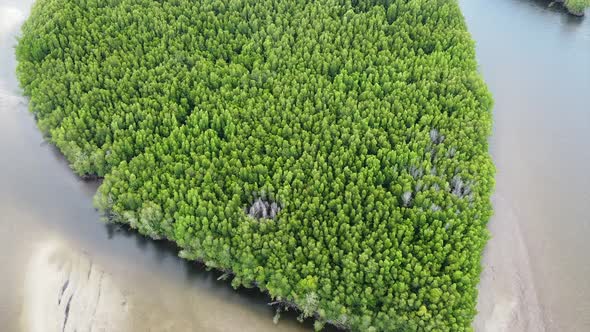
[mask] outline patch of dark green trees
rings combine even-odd
[[[149,237],[172,240],[181,248],[181,257],[202,262],[231,276],[234,287],[256,287],[268,293],[280,309],[297,308],[303,317],[314,317],[317,330],[327,323],[358,331],[472,331],[482,250],[487,239],[486,224],[490,216],[494,169],[488,150],[492,100],[477,70],[473,44],[456,1],[448,0],[301,1],[291,0],[38,0],[24,26],[17,48],[19,79],[41,129],[64,154],[78,174],[105,177],[95,199],[97,207],[113,221],[127,224]]]

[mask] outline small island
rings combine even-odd
[[[556,0],[549,5],[551,5],[554,3],[559,3],[563,5],[570,14],[581,17],[582,16],[584,16],[584,12],[586,8],[590,7],[590,0]]]

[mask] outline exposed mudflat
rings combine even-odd
[[[542,310],[538,300],[533,281],[528,252],[525,246],[518,221],[509,202],[497,193],[493,199],[496,214],[489,223],[488,228],[492,236],[484,252],[483,263],[483,269],[479,286],[478,314],[474,322],[475,331],[486,332],[504,332],[521,331],[542,332],[546,331]]]
[[[83,253],[77,253],[57,242],[45,242],[34,251],[28,266],[25,281],[25,294],[23,302],[23,330],[33,332],[83,332],[98,331],[121,332],[129,330],[127,319],[128,305],[126,297],[112,280],[110,275]]]

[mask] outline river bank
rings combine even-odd
[[[528,257],[531,274],[530,283],[521,275],[530,293],[536,293],[542,318],[547,331],[569,332],[590,331],[590,266],[585,255],[590,249],[590,210],[585,208],[590,197],[590,177],[587,172],[590,162],[590,151],[587,147],[590,136],[590,114],[588,110],[587,92],[590,88],[590,20],[569,15],[557,6],[548,7],[548,1],[520,0],[462,0],[460,3],[470,32],[476,42],[477,59],[484,78],[494,97],[494,127],[490,149],[497,168],[496,181],[496,197],[509,204],[510,212],[507,219],[505,206],[495,198],[495,215],[488,226],[493,236],[486,249],[486,255],[491,256],[491,251],[498,250],[499,262],[513,260],[515,244],[508,244],[505,250],[493,237],[501,237],[499,229],[511,230],[505,221],[512,218],[518,226]],[[493,289],[485,286],[485,279],[492,278],[484,268],[480,289]],[[494,266],[487,257],[483,257],[485,266]],[[480,294],[480,299],[487,295],[484,290]]]

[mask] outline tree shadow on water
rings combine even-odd
[[[111,223],[105,223],[105,229],[110,240],[120,237],[131,241],[142,253],[146,253],[155,265],[155,268],[162,268],[167,269],[166,273],[178,274],[189,286],[187,291],[199,291],[195,288],[200,288],[212,292],[214,296],[244,306],[253,307],[256,312],[263,313],[271,322],[276,312],[276,307],[268,305],[273,301],[267,293],[263,293],[256,287],[249,288],[241,287],[234,289],[231,285],[232,276],[224,277],[224,272],[207,268],[202,262],[186,260],[178,256],[179,248],[175,243],[165,240],[155,240],[145,237],[132,229],[127,225]],[[297,321],[299,313],[293,310],[281,312],[279,323],[284,322],[291,324]],[[301,323],[301,327],[306,330],[313,330],[313,319],[306,319]],[[322,331],[340,331],[334,327],[327,325]]]

